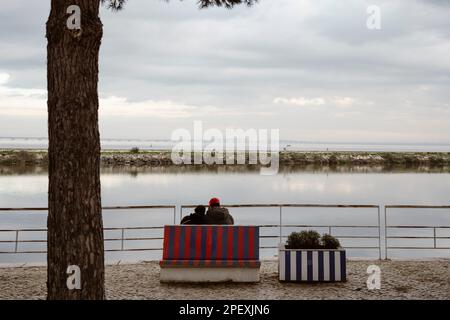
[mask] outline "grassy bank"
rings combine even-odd
[[[356,165],[397,166],[416,166],[445,167],[450,166],[450,153],[404,152],[302,152],[289,151],[280,153],[280,165],[320,165],[329,166]],[[108,150],[102,151],[101,156],[102,165],[107,166],[121,165],[144,166],[168,166],[173,165],[170,151],[141,151],[137,149],[130,150]],[[48,161],[48,156],[46,151],[40,150],[2,150],[0,153],[0,165],[47,165]],[[248,163],[248,153],[246,162]]]

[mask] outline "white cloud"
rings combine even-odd
[[[6,73],[0,73],[0,85],[3,85],[7,83],[10,77],[10,75]]]
[[[336,97],[332,100],[337,106],[344,107],[350,107],[354,105],[356,101],[356,99],[355,98],[347,97]]]
[[[10,75],[6,73],[0,73],[0,115],[30,116],[42,116],[46,111],[46,99],[47,93],[45,90],[35,89],[13,88],[6,86],[10,78]]]
[[[152,100],[136,101],[130,101],[124,97],[108,96],[110,97],[100,97],[99,102],[100,106],[99,111],[99,115],[105,117],[120,117],[139,118],[144,117],[165,119],[163,118],[189,118],[202,116],[206,114],[213,114],[216,116],[238,116],[248,113],[248,111],[243,111],[236,108],[225,109],[212,106],[198,106],[190,105],[169,100],[157,101]],[[9,116],[47,116],[47,94],[46,90],[38,89],[32,89],[12,88],[7,86],[10,76],[8,73],[0,73],[0,115]],[[264,112],[259,113],[264,115]],[[270,113],[265,114],[270,115]]]
[[[215,117],[234,116],[242,116],[252,114],[255,112],[243,109],[235,108],[221,108],[213,106],[204,106],[190,105],[169,100],[158,101],[150,100],[140,101],[136,102],[130,101],[127,98],[111,96],[111,97],[100,98],[100,116],[117,117],[141,117],[164,118],[172,118],[176,119],[185,118],[195,118],[204,116],[212,113]],[[271,112],[257,112],[258,115],[271,115]]]
[[[277,97],[272,101],[276,104],[286,104],[290,105],[307,106],[316,106],[323,105],[326,103],[324,98],[313,98],[309,99],[304,97],[293,98],[289,98]]]
[[[291,98],[277,97],[273,99],[273,103],[277,104],[281,104],[303,106],[312,106],[312,107],[329,105],[327,106],[334,106],[346,108],[354,106],[358,99],[351,97],[335,97],[329,98],[321,97],[309,98],[301,97]]]
[[[129,102],[126,98],[113,96],[100,99],[100,116],[132,117],[147,117],[170,118],[176,118],[191,117],[194,113],[198,112],[200,108],[188,105],[176,103],[172,101],[155,101],[151,100],[136,102]]]

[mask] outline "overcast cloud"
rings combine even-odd
[[[219,8],[199,10],[195,0],[165,2],[157,0],[130,0],[124,11],[117,13],[102,9],[104,32],[100,61],[100,107],[101,135],[105,138],[151,138],[170,139],[171,131],[177,128],[192,128],[194,120],[203,120],[206,127],[275,128],[279,128],[282,139],[337,142],[383,142],[450,143],[450,1],[438,0],[262,0],[251,9],[244,6],[229,10]],[[49,0],[2,0],[0,14],[0,136],[46,136],[46,51],[45,24],[49,11]],[[382,30],[368,30],[366,26],[368,5],[380,5],[382,16]]]

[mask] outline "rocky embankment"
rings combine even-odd
[[[450,153],[422,153],[390,152],[298,152],[291,151],[280,153],[280,165],[318,165],[335,166],[339,165],[392,166],[416,166],[445,167],[450,166]],[[103,166],[168,166],[173,165],[170,151],[141,151],[137,152],[127,151],[104,151],[101,155],[101,161]],[[48,156],[46,151],[38,150],[4,150],[0,152],[0,165],[47,165],[48,161]]]

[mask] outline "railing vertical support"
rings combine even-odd
[[[18,249],[18,242],[19,234],[19,230],[16,230],[15,237],[15,253],[17,253]]]
[[[434,237],[433,235],[434,239],[434,249],[438,248],[437,247],[436,232],[436,227],[434,227],[433,229]]]
[[[280,231],[279,229],[280,244],[283,243],[282,234],[282,206],[279,206],[279,219]]]
[[[174,224],[176,224],[176,207],[175,205],[173,209],[174,211]],[[180,220],[181,222],[181,219]]]
[[[381,239],[381,219],[380,215],[381,215],[380,211],[380,207],[379,204],[377,209],[378,213],[378,229],[379,247],[379,260],[383,259],[382,258],[382,254]]]
[[[387,228],[388,230],[387,213],[387,206],[384,206],[384,220],[385,238],[385,260],[389,259],[388,258],[388,233]]]
[[[121,251],[125,250],[124,249],[124,228],[122,228],[121,231]]]

